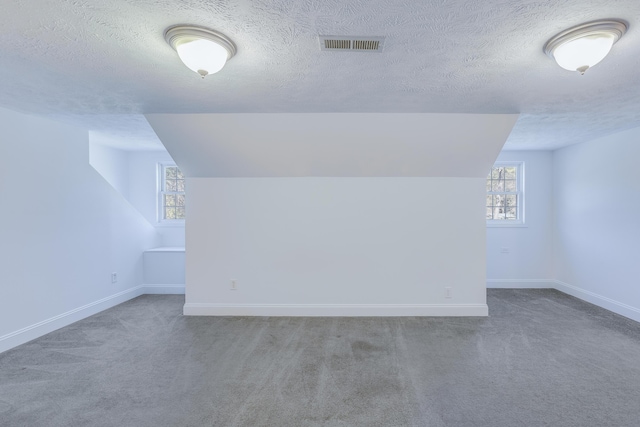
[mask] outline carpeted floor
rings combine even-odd
[[[640,324],[552,290],[495,290],[488,290],[490,318],[245,318],[182,317],[183,296],[142,296],[0,355],[0,426],[351,426],[467,426],[471,427],[562,426],[640,426]]]

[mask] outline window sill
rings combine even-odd
[[[185,221],[183,220],[176,220],[172,221],[170,220],[168,221],[161,221],[156,223],[156,227],[185,227]]]
[[[155,248],[149,249],[143,252],[148,253],[169,252],[176,252],[180,253],[181,252],[185,252],[185,248],[183,247],[159,247]]]
[[[503,222],[490,222],[488,220],[486,224],[487,228],[529,228],[527,227],[529,226],[522,222],[511,223]]]

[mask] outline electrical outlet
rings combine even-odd
[[[445,298],[452,298],[452,288],[450,287],[445,287]]]
[[[235,280],[231,280],[230,285],[230,290],[237,290],[237,281]]]
[[[117,272],[112,272],[111,275],[111,281],[112,283],[116,283],[118,280],[117,276]]]
[[[507,247],[503,247],[500,249],[500,253],[505,254],[506,254],[510,253],[510,249]]]

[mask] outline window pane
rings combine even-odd
[[[166,167],[165,170],[165,179],[176,179],[177,171],[177,167]]]
[[[161,191],[159,195],[160,199],[160,217],[164,220],[169,220],[184,219],[186,199],[185,192],[185,180],[184,175],[176,165],[163,165],[160,185]]]
[[[515,180],[516,178],[516,167],[506,167],[504,168],[505,174],[505,179],[511,179]]]
[[[495,191],[500,192],[504,191],[504,181],[502,180],[496,180],[492,181],[492,191],[497,192]]]
[[[524,194],[519,181],[522,177],[520,167],[518,164],[497,164],[493,166],[489,173],[486,183],[486,189],[487,193],[486,202],[486,217],[489,223],[491,220],[502,221],[519,221],[520,212],[523,201]]]

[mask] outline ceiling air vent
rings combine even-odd
[[[384,41],[384,37],[371,37],[349,36],[319,36],[321,51],[348,51],[371,52],[382,52]]]

